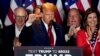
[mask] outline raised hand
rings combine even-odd
[[[29,14],[28,21],[26,22],[31,23],[33,23],[36,19],[36,15],[34,14]]]
[[[16,36],[13,42],[13,46],[15,47],[16,46],[21,46],[21,43],[19,42],[19,38],[16,38]]]
[[[92,34],[92,31],[90,27],[87,27],[86,31],[87,29],[87,37],[88,35],[87,39],[90,40],[91,40],[93,32]]]
[[[75,34],[76,25],[72,25],[69,30],[68,35],[69,37]]]

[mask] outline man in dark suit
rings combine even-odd
[[[62,27],[55,22],[54,16],[54,12],[55,8],[54,4],[50,3],[45,3],[42,5],[43,13],[43,18],[39,19],[41,20],[37,22],[35,22],[36,18],[35,14],[30,14],[29,17],[28,21],[26,22],[26,26],[23,30],[20,36],[20,39],[19,39],[23,46],[28,46],[26,45],[31,46],[54,46],[52,47],[57,46],[64,46],[65,45],[65,41],[63,32]]]
[[[81,21],[81,16],[78,10],[79,9],[73,8],[69,10],[68,15],[66,19],[63,21],[67,21],[63,24],[65,24],[63,28],[64,28],[65,34],[65,39],[67,43],[65,44],[68,46],[76,46],[76,33],[80,30],[81,24],[80,25]]]
[[[23,7],[19,7],[14,10],[14,14],[15,24],[8,26],[4,28],[4,47],[6,54],[5,55],[10,56],[14,56],[13,53],[14,55],[13,51],[13,47],[16,46],[21,46],[21,43],[19,41],[19,36],[25,24],[25,22],[27,18],[27,12]]]

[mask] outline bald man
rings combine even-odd
[[[19,41],[19,36],[25,24],[25,22],[27,18],[27,12],[23,7],[19,7],[14,10],[14,15],[13,16],[15,20],[15,24],[13,24],[4,28],[4,39],[5,37],[4,42],[4,47],[6,48],[4,48],[7,53],[7,56],[14,56],[13,53],[13,47],[16,46],[21,46],[21,43]]]
[[[21,34],[20,37],[20,41],[24,47],[26,44],[26,42],[28,46],[52,46],[50,47],[59,46],[64,46],[65,40],[64,41],[64,36],[63,32],[62,27],[55,22],[54,13],[55,9],[56,9],[54,4],[50,3],[46,2],[48,3],[44,3],[42,6],[43,12],[43,18],[41,18],[39,22],[35,22],[34,24],[34,22],[36,19],[35,14],[30,14],[28,20],[26,24],[26,29],[24,27],[24,29]],[[25,30],[28,29],[29,31],[26,32]]]

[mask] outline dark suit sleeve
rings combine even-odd
[[[24,27],[19,37],[19,40],[22,44],[22,46],[28,46],[30,41],[30,39],[32,36],[32,26],[28,27],[24,26]]]
[[[64,30],[61,26],[60,29],[61,27],[61,31],[60,31],[62,35],[62,46],[66,46],[66,43],[64,35]]]
[[[57,46],[66,46],[66,44],[64,36],[64,30],[61,25],[57,24],[53,24],[58,28],[56,31],[57,37],[58,35],[57,40]]]
[[[3,47],[4,53],[7,53],[3,55],[5,56],[9,55],[7,56],[13,56],[13,47],[12,49],[13,45],[13,39],[15,35],[14,36],[15,32],[14,34],[12,26],[7,26],[9,27],[5,27],[3,30]]]

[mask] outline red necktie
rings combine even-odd
[[[51,28],[52,27],[48,26],[48,34],[50,42],[50,46],[52,46],[53,48],[54,44],[54,38],[52,33]]]

